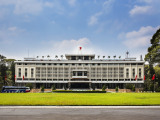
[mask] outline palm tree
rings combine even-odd
[[[63,59],[63,55],[61,55],[62,60]]]
[[[119,60],[121,57],[122,56],[119,56]]]
[[[116,56],[117,55],[113,56],[115,60]]]
[[[39,57],[40,56],[35,57],[38,59]]]
[[[108,60],[110,57],[111,56],[108,56]]]
[[[41,57],[44,58],[44,56]]]
[[[55,58],[58,58],[57,54],[56,56],[55,54]]]
[[[98,60],[100,57],[100,55],[98,55]]]
[[[50,57],[48,54],[47,56],[48,60]]]
[[[106,56],[103,56],[103,60],[105,57]]]

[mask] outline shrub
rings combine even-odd
[[[156,92],[160,92],[160,87],[156,89]]]
[[[55,86],[56,85],[52,86],[52,90],[56,90]]]
[[[131,89],[132,90],[133,85],[128,83],[127,85],[126,83],[126,89]]]
[[[95,90],[95,86],[93,86],[93,90]]]
[[[116,93],[118,91],[118,87],[116,87],[115,89]]]
[[[26,87],[30,87],[30,90],[33,88],[32,83],[28,83],[27,82]]]
[[[147,86],[143,88],[143,91],[148,91],[148,87]]]
[[[154,91],[154,86],[155,85],[151,84],[149,86],[149,91]]]
[[[41,88],[41,92],[44,92],[44,86],[42,84]]]
[[[102,91],[105,91],[106,88],[105,84],[102,88]]]
[[[67,89],[65,85],[64,89],[67,90]]]
[[[136,92],[135,91],[135,86],[133,86],[132,89],[132,91]]]

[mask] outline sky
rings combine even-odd
[[[0,54],[5,56],[9,59],[10,58],[18,60],[23,60],[24,57],[34,57],[38,56],[40,57],[50,55],[53,60],[56,54],[60,58],[61,55],[70,54],[79,54],[79,47],[83,47],[82,48],[81,54],[96,54],[96,59],[99,54],[101,59],[103,55],[104,56],[113,58],[113,56],[125,58],[125,53],[129,50],[129,57],[136,57],[138,61],[140,58],[140,54],[144,58],[147,51],[148,47],[151,46],[150,41],[153,35],[160,27],[160,0],[0,0]]]

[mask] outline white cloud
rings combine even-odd
[[[0,5],[1,6],[14,5],[14,8],[13,13],[17,15],[24,14],[32,14],[37,15],[42,11],[44,7],[48,7],[53,8],[54,6],[55,11],[58,12],[63,9],[62,8],[59,4],[60,3],[56,1],[50,2],[44,2],[41,0],[1,0]]]
[[[153,10],[152,11],[152,6],[139,6],[135,5],[134,8],[129,11],[130,16],[132,17],[136,15],[143,14],[151,14]]]
[[[71,6],[75,6],[76,0],[68,0],[68,2]]]
[[[54,5],[54,4],[50,2],[46,2],[45,1],[44,6],[52,8]]]
[[[103,13],[101,12],[97,13],[95,15],[91,16],[89,21],[88,24],[89,25],[93,25],[98,23],[98,16],[99,16]]]
[[[56,21],[52,21],[53,25],[55,22]]]
[[[18,28],[16,27],[12,27],[8,28],[8,30],[14,31]]]
[[[46,54],[48,51],[52,51],[51,52],[47,54],[53,54],[53,50],[55,55],[58,54],[56,55],[72,54],[78,54],[79,50],[79,47],[82,47],[82,54],[107,54],[105,53],[101,50],[101,49],[96,46],[94,46],[88,38],[82,38],[77,40],[73,39],[69,40],[64,40],[60,42],[50,41],[47,43],[46,41],[42,41],[42,43],[41,44],[47,48],[45,50],[47,51],[42,51],[42,54]]]
[[[143,2],[147,3],[151,3],[155,0],[137,0],[137,2]]]
[[[0,10],[0,19],[4,18],[5,15],[9,13],[8,9],[2,8]]]
[[[107,12],[108,13],[112,8],[114,1],[115,0],[109,0],[105,1],[102,5],[103,11]]]
[[[114,0],[108,0],[106,1],[102,4],[102,8],[101,12],[99,12],[93,15],[89,18],[88,25],[94,25],[98,23],[98,17],[104,13],[108,13],[112,8]],[[96,1],[93,2],[96,4]]]
[[[120,33],[118,37],[122,39],[125,39],[125,41],[123,41],[123,44],[127,46],[129,48],[134,48],[148,46],[150,44],[150,40],[155,32],[160,28],[160,26],[158,26],[154,28],[150,26],[146,26],[148,27],[141,27],[138,31],[134,31],[126,33],[122,32],[123,33]]]

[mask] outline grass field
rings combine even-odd
[[[160,105],[160,93],[0,93],[0,105],[28,105],[26,106],[33,105]]]

